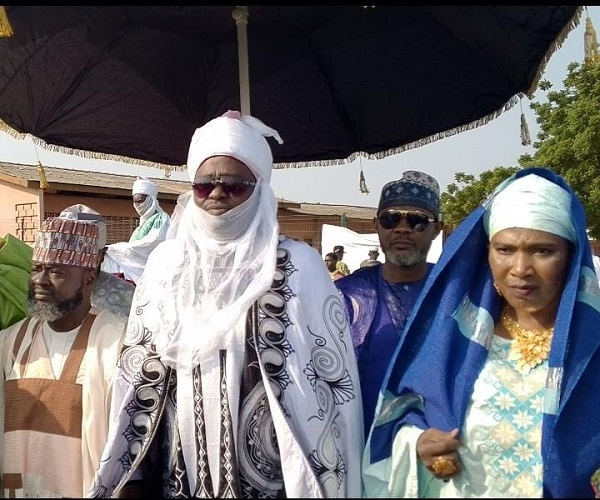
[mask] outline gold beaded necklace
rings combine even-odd
[[[538,365],[548,358],[552,340],[554,328],[546,329],[534,329],[528,330],[523,328],[513,319],[509,316],[507,308],[504,308],[501,317],[501,324],[513,340],[509,357],[517,362],[519,368],[526,373],[530,370]]]

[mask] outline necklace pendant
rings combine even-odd
[[[549,329],[537,329],[527,330],[522,327],[508,315],[506,307],[501,316],[501,323],[505,330],[511,337],[512,341],[509,358],[515,361],[520,371],[526,373],[548,359],[553,335],[553,328]]]

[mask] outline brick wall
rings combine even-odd
[[[33,245],[35,238],[36,231],[38,230],[38,222],[39,218],[38,213],[38,202],[33,202],[31,203],[21,203],[15,205],[15,218],[16,226],[15,235],[20,239],[26,243]]]

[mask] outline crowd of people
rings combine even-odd
[[[72,205],[42,223],[32,248],[10,235],[0,239],[0,364],[3,370],[0,398],[0,479],[4,497],[75,497],[334,498],[353,497],[595,497],[600,489],[600,424],[594,409],[600,397],[600,336],[593,327],[600,322],[600,289],[586,229],[586,213],[568,182],[548,168],[523,168],[504,182],[449,234],[437,263],[426,261],[431,244],[443,228],[439,184],[431,175],[411,169],[382,186],[373,227],[380,243],[356,270],[347,269],[341,244],[322,257],[316,249],[279,233],[276,199],[270,183],[273,161],[269,140],[283,141],[277,132],[254,117],[230,111],[194,131],[186,163],[190,189],[180,197],[171,217],[159,207],[156,186],[147,179],[137,179],[131,194],[141,223],[128,242],[107,246],[104,217],[85,205]]]

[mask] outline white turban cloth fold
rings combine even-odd
[[[242,116],[238,111],[228,111],[223,115],[210,121],[196,130],[191,140],[187,162],[187,168],[189,179],[193,183],[196,172],[203,162],[210,157],[217,156],[228,156],[236,159],[243,163],[251,170],[255,177],[269,183],[273,165],[273,158],[271,150],[265,136],[274,137],[280,145],[283,142],[277,131],[267,126],[256,118],[246,115]]]
[[[540,230],[560,236],[572,242],[577,242],[577,233],[571,218],[571,197],[569,193],[555,183],[535,174],[531,174],[526,176],[507,181],[499,186],[490,199],[484,221],[486,231],[490,240],[499,231],[510,228],[522,228]]]
[[[158,194],[158,190],[156,185],[148,179],[144,177],[138,177],[133,184],[132,191],[132,195],[139,194],[143,194],[156,199]]]

